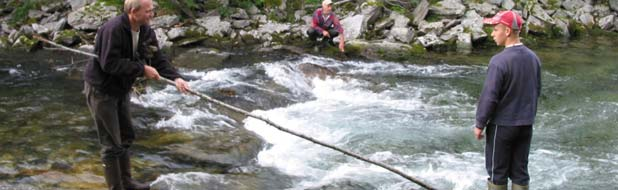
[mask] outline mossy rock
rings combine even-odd
[[[80,40],[78,32],[74,30],[63,30],[57,33],[56,33],[53,39],[54,42],[69,46],[71,46],[76,44],[80,42]]]
[[[35,39],[32,39],[24,35],[23,35],[19,37],[12,46],[12,48],[18,49],[30,52],[31,51],[37,46],[39,41]]]
[[[4,35],[2,36],[0,36],[0,49],[5,49],[10,47],[11,46],[10,42],[8,38],[8,36]]]

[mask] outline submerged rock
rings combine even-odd
[[[339,180],[325,185],[321,185],[316,187],[305,188],[304,190],[372,190],[377,188],[368,183],[349,180]]]
[[[309,63],[305,63],[298,65],[298,67],[305,76],[309,79],[317,77],[323,80],[328,77],[333,77],[336,75],[337,71],[333,69],[318,65]]]
[[[247,165],[256,158],[258,153],[263,147],[263,141],[254,133],[242,128],[219,128],[204,131],[204,134],[195,135],[190,142],[186,142],[175,144],[165,146],[166,154],[172,158],[188,163],[217,168],[221,168],[225,170],[235,167]]]

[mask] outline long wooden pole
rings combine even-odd
[[[360,155],[344,149],[335,146],[327,143],[322,142],[313,138],[288,129],[281,126],[263,117],[253,114],[242,109],[225,103],[209,96],[189,89],[188,92],[192,94],[207,100],[215,104],[222,106],[231,110],[242,114],[248,117],[251,117],[262,121],[280,130],[293,135],[312,142],[320,145],[326,147],[371,164],[373,164],[388,170],[406,179],[415,183],[424,188],[431,190],[436,189],[429,185],[411,176],[406,174],[399,170],[380,162],[371,160]],[[78,50],[72,49],[53,42],[39,36],[33,36],[42,41],[58,47],[62,49],[96,58],[98,57],[97,55]],[[161,77],[164,81],[170,85],[175,86],[175,82],[171,80]]]

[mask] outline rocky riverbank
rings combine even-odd
[[[482,18],[491,16],[500,10],[511,9],[518,11],[526,20],[524,39],[553,38],[562,38],[567,39],[586,34],[592,30],[601,30],[611,32],[618,32],[618,0],[593,1],[589,0],[493,0],[487,1],[457,0],[431,1],[423,0],[411,1],[389,0],[346,0],[335,3],[335,12],[340,18],[345,30],[347,49],[371,58],[399,58],[428,51],[452,51],[466,54],[490,41],[490,28],[482,26]],[[214,1],[190,0],[183,3],[173,0],[164,0],[157,3],[157,16],[151,24],[155,30],[161,47],[165,49],[178,46],[204,46],[228,49],[246,48],[253,49],[276,47],[278,45],[304,45],[306,38],[305,31],[310,24],[312,12],[320,5],[318,0],[291,1],[287,0],[242,0],[236,1],[220,0]],[[92,45],[98,27],[108,19],[121,13],[123,0],[52,0],[45,3],[37,1],[7,1],[0,3],[0,48],[16,48],[30,51],[41,45],[31,37],[34,34],[42,35],[62,44],[75,47]]]

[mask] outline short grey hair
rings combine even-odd
[[[139,9],[141,6],[141,1],[143,0],[125,0],[124,3],[124,12],[128,13],[132,10],[130,9]]]

